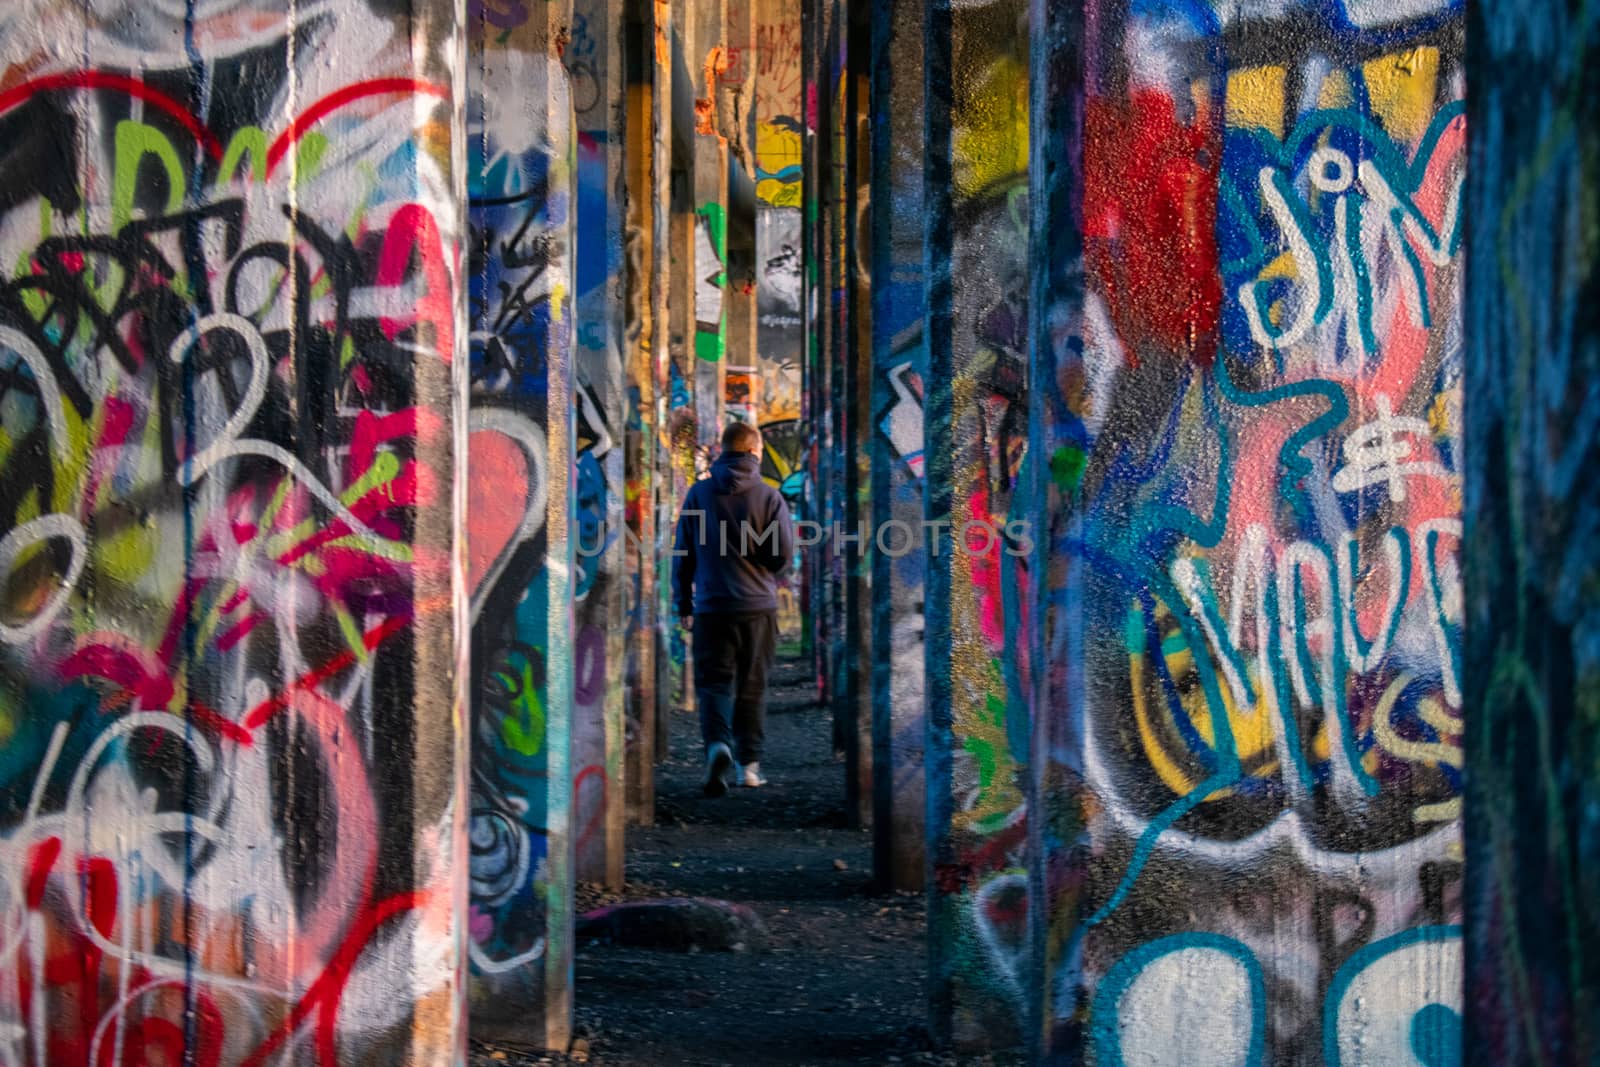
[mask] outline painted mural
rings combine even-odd
[[[464,339],[457,323],[465,233],[456,185],[460,144],[451,6],[419,2],[405,19],[362,1],[300,5],[256,1],[148,7],[130,19],[124,5],[32,4],[0,14],[0,458],[7,606],[0,632],[0,1060],[16,1064],[448,1062],[463,1039],[457,856],[465,814],[458,797],[465,738],[457,728],[463,600],[453,508],[457,382],[464,387]]]

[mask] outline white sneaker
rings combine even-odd
[[[708,750],[706,772],[703,788],[704,794],[708,797],[722,797],[727,793],[730,780],[734,775],[735,765],[730,749],[725,743],[714,743]]]
[[[744,765],[742,773],[742,786],[749,788],[757,788],[767,785],[767,780],[761,775],[759,762],[751,762]]]

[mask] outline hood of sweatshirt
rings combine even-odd
[[[754,454],[746,452],[722,453],[712,464],[710,475],[714,488],[719,493],[728,495],[745,494],[763,483],[760,471],[760,462]]]

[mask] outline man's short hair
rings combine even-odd
[[[752,424],[736,421],[727,426],[722,435],[721,443],[723,452],[752,452],[761,442],[761,435],[758,429]]]

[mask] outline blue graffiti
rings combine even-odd
[[[1442,219],[1432,221],[1416,202],[1442,139],[1464,115],[1464,104],[1458,100],[1440,108],[1411,159],[1376,120],[1359,110],[1317,110],[1304,116],[1284,142],[1262,129],[1231,129],[1226,140],[1217,231],[1225,289],[1224,336],[1229,350],[1243,354],[1258,348],[1276,352],[1300,342],[1326,321],[1344,322],[1335,340],[1340,356],[1371,356],[1379,350],[1380,315],[1397,299],[1404,301],[1419,327],[1431,328],[1434,314],[1424,259],[1438,268],[1452,261],[1460,247],[1459,176],[1448,191]],[[1284,267],[1284,253],[1293,257],[1293,269]]]

